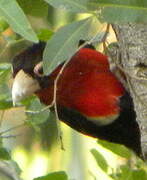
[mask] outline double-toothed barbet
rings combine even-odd
[[[61,74],[57,84],[57,89],[56,96],[59,119],[74,129],[84,134],[116,143],[122,144],[131,149],[139,156],[141,157],[140,132],[136,119],[136,114],[134,110],[133,102],[131,97],[122,84],[115,75],[110,70],[109,64],[107,56],[93,49],[90,44],[79,50],[71,59]],[[45,47],[45,43],[41,42],[31,46],[16,56],[13,60],[13,73],[14,81],[12,89],[12,97],[14,103],[34,93],[38,96],[41,102],[49,106],[53,100],[54,82],[63,65],[63,63],[56,68],[50,75],[43,75],[42,59],[43,51]]]

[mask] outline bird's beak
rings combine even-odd
[[[22,70],[20,70],[16,75],[13,83],[12,90],[12,95],[13,105],[14,105],[18,102],[26,97],[31,95],[40,89],[40,86],[37,80],[32,78],[31,76],[26,73]]]

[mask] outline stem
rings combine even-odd
[[[0,138],[16,138],[17,136],[21,136],[23,134],[17,134],[15,135],[10,135],[4,136],[0,136]]]

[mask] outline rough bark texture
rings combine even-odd
[[[121,66],[124,70],[127,77],[127,81],[129,89],[134,101],[135,108],[137,115],[137,120],[139,124],[141,131],[141,137],[143,153],[147,156],[147,24],[138,24],[128,23],[130,24],[116,25],[112,25],[114,30],[115,31],[118,42],[118,46],[119,58],[117,58],[117,63],[121,65]]]

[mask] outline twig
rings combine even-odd
[[[36,111],[26,110],[25,113],[36,114],[42,113],[43,112],[49,109],[54,106],[54,105],[53,101],[51,104],[45,107],[40,110]]]
[[[4,136],[0,136],[0,138],[16,138],[18,136],[22,136],[22,134],[17,134],[15,135],[10,135]]]

